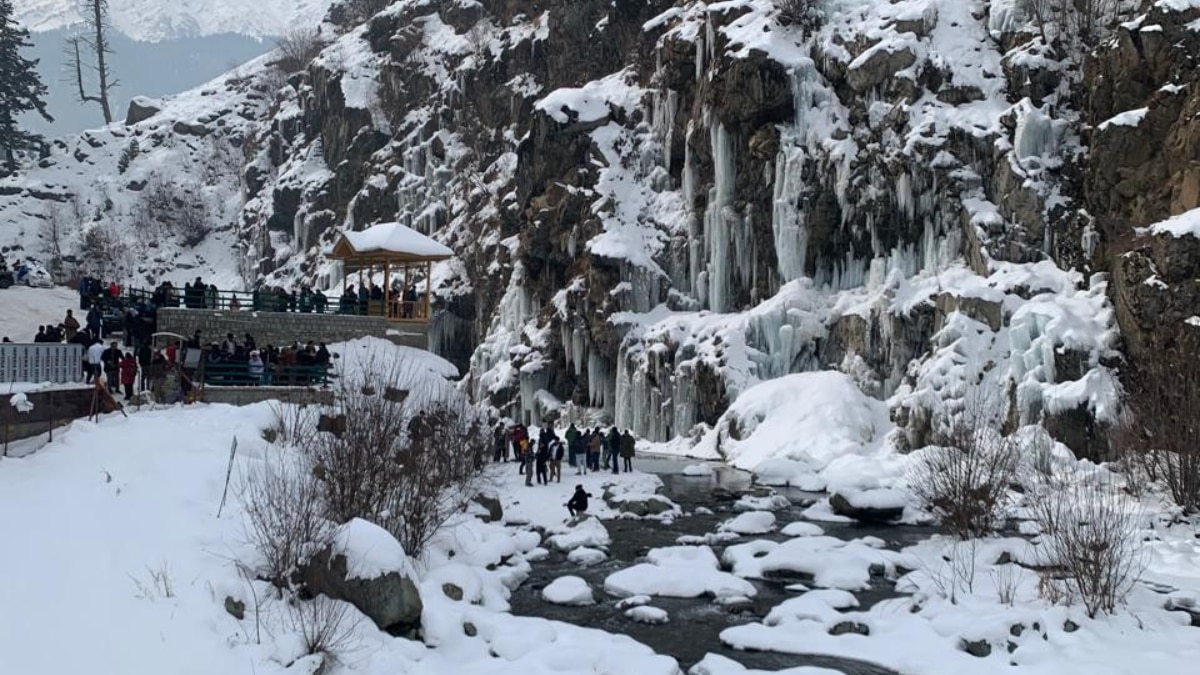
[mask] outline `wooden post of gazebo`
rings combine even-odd
[[[345,232],[338,239],[328,257],[343,262],[343,293],[349,273],[357,268],[362,285],[364,271],[380,264],[384,273],[384,298],[382,315],[394,323],[428,323],[431,317],[432,263],[454,257],[453,251],[444,245],[399,223],[387,223],[373,226],[359,232]],[[404,267],[404,288],[401,293],[399,306],[407,307],[406,293],[411,286],[410,275],[412,266],[423,266],[425,277],[425,297],[413,305],[409,318],[404,316],[405,312],[392,310],[391,271],[396,265]]]

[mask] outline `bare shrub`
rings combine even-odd
[[[144,580],[129,575],[137,591],[136,598],[148,600],[167,599],[175,597],[174,588],[167,563],[165,561],[157,568],[147,568],[148,578]]]
[[[360,517],[389,530],[410,553],[420,552],[431,538],[454,514],[462,512],[483,485],[483,461],[490,438],[481,415],[464,398],[440,399],[429,392],[403,391],[392,388],[394,382],[413,381],[401,373],[386,377],[370,377],[360,383],[350,378],[340,378],[334,409],[349,421],[342,434],[321,433],[303,449],[323,489],[323,499],[331,519],[341,522]]]
[[[320,410],[317,406],[286,403],[274,400],[271,404],[271,409],[274,419],[271,426],[264,434],[269,442],[298,447],[309,444],[317,432],[317,424]]]
[[[935,443],[940,447],[929,448],[917,455],[908,472],[908,480],[911,492],[928,510],[938,516],[955,535],[964,539],[982,535],[992,530],[999,520],[1002,501],[1015,477],[1019,458],[1018,444],[1012,438],[1002,436],[994,423],[996,408],[990,405],[991,399],[979,390],[973,390],[964,398],[962,410],[951,414],[940,425]]]
[[[1150,351],[1133,362],[1124,375],[1123,382],[1126,391],[1124,420],[1112,438],[1121,460],[1145,472],[1147,480],[1162,482],[1175,503],[1187,512],[1200,511],[1200,389],[1195,384],[1200,381],[1200,363],[1195,356],[1200,348],[1200,330],[1186,330],[1172,343]]]
[[[175,234],[183,246],[192,247],[204,241],[212,230],[205,209],[191,194],[176,185],[160,178],[154,178],[148,182],[134,208],[136,227],[143,236],[150,237]]]
[[[285,626],[301,638],[307,655],[321,654],[333,657],[351,648],[358,621],[355,614],[348,603],[331,599],[325,596],[316,596],[307,600],[294,597],[289,599],[285,616]]]
[[[807,33],[812,32],[820,28],[824,21],[824,17],[820,5],[820,0],[775,0],[775,4],[778,9],[780,22],[784,25],[798,26]]]
[[[954,604],[958,603],[960,594],[973,595],[976,576],[976,561],[979,543],[977,539],[970,539],[963,541],[953,541],[948,552],[944,554],[934,563],[923,565],[923,569],[937,593]]]
[[[990,576],[999,601],[1002,604],[1011,607],[1015,604],[1018,593],[1026,575],[1025,571],[1021,566],[1009,563],[995,567],[989,571]]]
[[[1061,481],[1047,481],[1031,501],[1035,519],[1043,533],[1040,541],[1045,563],[1062,574],[1062,588],[1052,579],[1043,578],[1042,590],[1048,594],[1047,600],[1069,599],[1080,601],[1090,617],[1115,611],[1140,577],[1145,565],[1140,533],[1142,514],[1137,505],[1123,498],[1106,480],[1094,479],[1071,484]]]
[[[277,66],[281,71],[288,74],[298,72],[307,68],[308,64],[319,55],[323,47],[317,28],[297,27],[286,32],[277,40],[276,45],[280,55]]]
[[[119,244],[106,225],[93,225],[84,232],[80,250],[81,266],[84,272],[101,278],[114,275],[117,271],[120,259]]]
[[[1107,34],[1120,17],[1122,9],[1120,0],[1024,0],[1022,7],[1037,28],[1042,39],[1047,44],[1069,49],[1072,54],[1079,56],[1084,49],[1096,46]]]
[[[263,577],[281,587],[287,587],[289,575],[314,551],[321,549],[332,541],[333,525],[325,516],[320,485],[303,466],[268,456],[264,461],[249,468],[241,478],[240,493],[245,514],[247,535],[250,543],[262,557],[263,568],[259,571]]]

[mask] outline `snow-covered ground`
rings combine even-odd
[[[79,310],[79,296],[77,291],[62,287],[47,289],[34,288],[23,286],[14,286],[0,291],[0,336],[7,337],[14,342],[31,342],[39,325],[51,324],[56,325],[64,319],[68,309],[74,310],[79,320],[84,322]]]
[[[270,403],[241,408],[199,405],[105,417],[98,423],[76,422],[30,457],[0,460],[0,541],[0,673],[127,675],[134,672],[255,674],[307,672],[286,614],[264,583],[246,581],[235,562],[251,559],[236,491],[238,475],[280,448],[264,441],[260,432],[274,421]],[[734,647],[833,654],[873,661],[903,673],[1091,673],[1172,675],[1193,672],[1200,644],[1186,614],[1165,609],[1169,601],[1184,607],[1200,599],[1200,546],[1191,527],[1158,525],[1146,533],[1146,578],[1115,617],[1088,619],[1081,607],[1052,606],[1037,597],[1037,576],[1011,563],[1035,560],[1024,539],[992,539],[968,549],[939,537],[903,551],[888,550],[880,538],[837,539],[808,522],[786,524],[783,542],[755,538],[776,525],[773,514],[752,511],[716,527],[740,538],[719,558],[708,545],[656,547],[640,563],[609,574],[601,589],[567,576],[543,590],[547,602],[570,604],[607,603],[633,621],[656,623],[671,620],[654,602],[656,597],[710,596],[715,603],[737,602],[756,593],[751,581],[777,571],[806,574],[814,590],[784,601],[758,621],[725,630],[721,639]],[[609,504],[653,499],[662,481],[646,473],[575,475],[567,468],[562,483],[527,486],[512,462],[492,467],[492,486],[504,507],[504,523],[487,523],[465,515],[435,540],[427,552],[413,560],[424,604],[424,643],[386,635],[361,616],[352,623],[344,654],[330,673],[638,673],[676,675],[676,662],[625,636],[507,613],[509,594],[550,547],[583,552],[578,561],[596,560],[613,541],[605,520],[628,516]],[[853,594],[883,573],[907,596],[859,612]],[[593,494],[589,517],[573,525],[563,504],[578,484]],[[388,542],[356,556],[358,567],[390,569],[382,553],[399,550]],[[710,655],[692,671],[698,675],[745,672],[729,660]],[[218,519],[233,438],[238,441],[231,498]],[[238,621],[225,610],[225,597],[247,603],[246,619]],[[965,556],[974,572],[953,577],[949,562]],[[948,578],[961,579],[953,603],[943,591]],[[969,655],[966,644],[988,644],[989,657]],[[355,552],[370,538],[351,537],[343,548]],[[458,601],[443,591],[448,582],[464,590]],[[442,377],[433,361],[420,364],[429,377]],[[833,626],[846,623],[855,630],[832,636]],[[658,518],[686,518],[674,508]],[[1011,585],[1011,603],[1000,594]],[[354,532],[378,529],[363,523]]]

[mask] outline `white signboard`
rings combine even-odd
[[[38,343],[0,343],[0,383],[24,382],[29,383],[71,383],[83,381],[82,365],[83,351],[79,344]]]

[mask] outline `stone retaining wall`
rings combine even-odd
[[[206,386],[203,391],[203,400],[207,403],[221,403],[238,406],[243,406],[266,401],[276,401],[306,405],[314,404],[323,405],[332,405],[334,401],[334,391],[327,389],[271,387],[218,387]]]
[[[259,345],[280,345],[297,341],[309,341],[333,343],[369,336],[387,339],[390,325],[383,317],[323,314],[239,311],[200,309],[162,308],[158,311],[158,331],[177,333],[188,338],[198,329],[205,341],[219,341],[229,332],[240,338],[246,333],[250,333]],[[405,332],[425,333],[425,327],[406,327]]]

